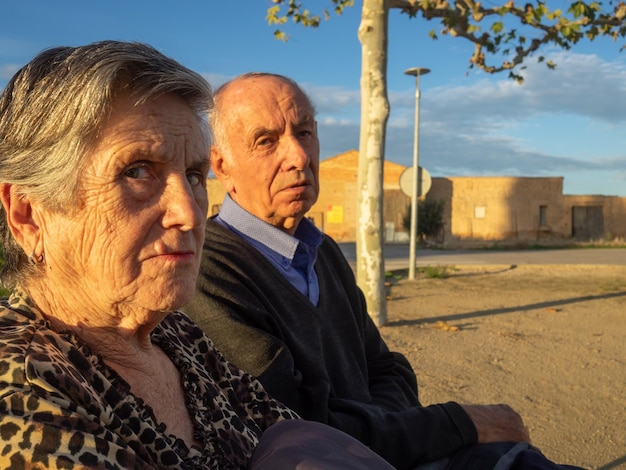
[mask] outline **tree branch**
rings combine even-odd
[[[509,70],[509,76],[519,81],[524,79],[512,70],[522,63],[543,45],[554,44],[563,49],[568,49],[585,37],[591,40],[599,36],[608,36],[616,40],[620,37],[626,37],[626,3],[622,0],[610,0],[604,3],[610,11],[602,11],[602,2],[573,1],[565,13],[558,9],[550,11],[546,1],[538,0],[517,5],[514,0],[510,0],[498,6],[485,7],[478,0],[387,0],[387,8],[400,9],[402,13],[415,18],[419,13],[426,20],[440,20],[442,27],[439,33],[464,38],[475,45],[473,53],[469,60],[470,68],[477,67],[489,73],[494,73]],[[322,19],[304,9],[300,0],[272,0],[275,6],[268,9],[268,23],[282,25],[289,19],[304,26],[317,27]],[[341,14],[346,7],[353,6],[353,0],[331,0],[336,14]],[[279,28],[275,33],[276,37],[283,40],[289,39]],[[324,9],[324,18],[329,19],[329,13]],[[437,39],[437,34],[431,30],[431,37]],[[547,62],[548,67],[554,68],[553,62]],[[489,54],[491,63],[486,59]],[[283,6],[287,11],[282,13]],[[540,56],[539,61],[545,60]]]

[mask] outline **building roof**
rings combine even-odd
[[[359,152],[353,149],[326,159],[320,162],[319,175],[320,173],[320,180],[326,180],[357,181]],[[403,165],[385,160],[383,165],[384,177],[384,187],[390,189],[398,189],[400,176],[403,171],[407,168]]]

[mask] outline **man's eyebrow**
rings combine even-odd
[[[297,120],[294,124],[296,127],[300,127],[308,125],[315,123],[315,119],[313,115],[309,113],[306,114],[306,115]]]
[[[258,127],[251,130],[250,134],[253,138],[255,140],[260,137],[270,135],[275,133],[278,132],[274,129],[269,128],[265,127]]]

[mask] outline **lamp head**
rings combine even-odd
[[[419,77],[419,76],[427,74],[431,71],[427,68],[413,67],[415,68],[410,68],[404,71],[405,74]]]

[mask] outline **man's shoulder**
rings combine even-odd
[[[253,279],[258,283],[268,282],[275,279],[281,273],[274,273],[275,269],[260,251],[253,246],[244,238],[218,222],[210,219],[207,223],[206,234],[203,249],[200,271],[200,284],[203,278],[211,282],[203,287],[210,290],[221,290],[226,288],[226,283],[221,281],[228,279],[233,282],[243,282],[244,279],[249,280]]]
[[[324,234],[322,243],[320,244],[319,251],[319,256],[321,256],[334,259],[335,261],[343,263],[348,264],[344,254],[339,245],[333,238],[328,235]]]
[[[207,251],[211,253],[221,251],[236,251],[245,250],[248,245],[247,241],[244,238],[213,218],[208,219],[206,224],[204,245],[205,257]]]

